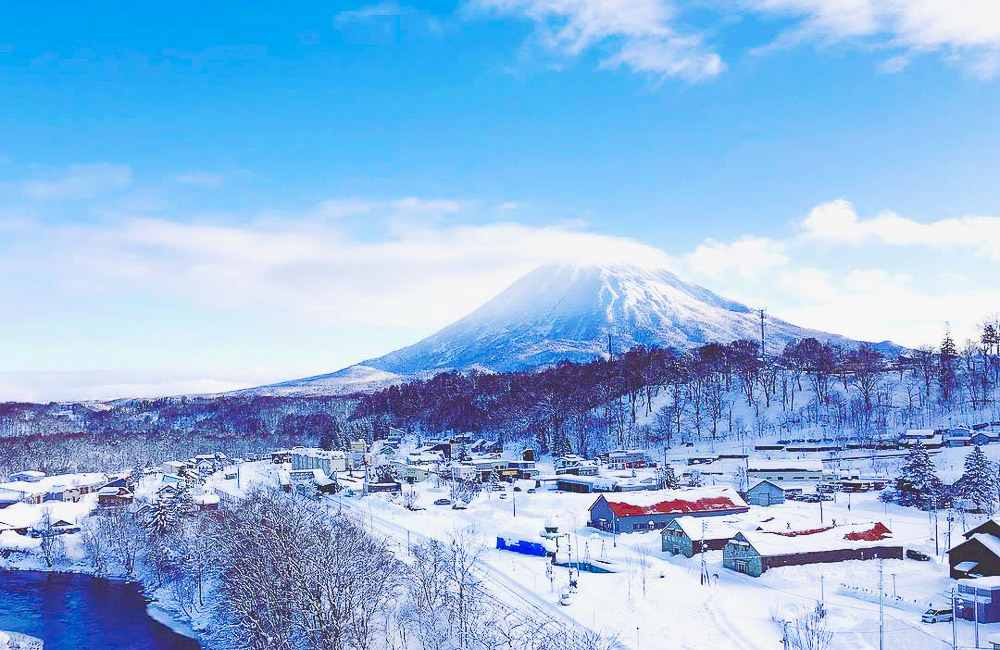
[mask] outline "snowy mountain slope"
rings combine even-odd
[[[588,266],[568,265],[545,265],[526,275],[472,313],[418,343],[335,373],[264,387],[278,393],[317,392],[351,392],[411,377],[424,376],[442,371],[478,369],[497,372],[542,367],[565,360],[585,362],[607,353],[609,331],[613,352],[620,353],[638,345],[687,348],[714,341],[726,343],[741,338],[760,340],[759,312],[683,280],[667,270],[617,264]],[[789,340],[808,337],[848,344],[854,343],[844,337],[802,328],[769,316],[765,318],[765,337],[769,352],[780,351]]]

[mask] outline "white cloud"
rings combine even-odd
[[[21,272],[53,273],[63,291],[99,296],[107,292],[137,291],[208,308],[251,314],[278,313],[312,322],[390,327],[431,328],[441,327],[480,305],[522,274],[545,262],[598,261],[627,261],[665,267],[671,262],[664,253],[629,239],[598,235],[564,226],[534,227],[506,221],[457,226],[433,217],[476,208],[475,202],[410,198],[367,202],[357,199],[324,203],[307,216],[237,225],[180,222],[153,218],[130,218],[111,225],[51,229],[21,260]],[[332,211],[342,214],[366,211],[365,236],[355,236],[349,222],[313,216]],[[397,227],[400,214],[418,214],[419,218]]]
[[[691,253],[684,260],[689,268],[703,276],[716,278],[734,274],[744,278],[758,278],[775,267],[782,266],[788,262],[784,244],[767,238],[752,236],[744,236],[734,242],[725,243],[710,239],[702,243]]]
[[[965,248],[995,259],[1000,259],[1000,217],[982,216],[969,216],[945,219],[928,223],[921,223],[888,211],[866,220],[859,217],[850,201],[838,200],[819,205],[813,209],[801,224],[803,238],[834,244],[860,244],[874,242],[894,247],[919,246],[938,250]]]
[[[981,77],[993,76],[1000,68],[1000,4],[993,0],[820,0],[744,0],[743,5],[751,11],[784,17],[796,21],[773,45],[780,47],[810,41],[829,43],[847,42],[873,48],[885,49],[898,53],[880,66],[883,72],[901,71],[912,56],[924,53],[935,53],[947,60],[961,64],[974,74]]]
[[[364,21],[380,18],[389,17],[398,17],[410,12],[411,10],[402,7],[396,2],[390,1],[386,1],[364,6],[358,9],[341,11],[336,17],[335,21],[340,23]]]
[[[677,12],[675,6],[665,0],[475,0],[471,5],[482,10],[525,17],[536,24],[541,43],[553,51],[570,56],[576,56],[596,46],[614,52],[602,61],[602,67],[626,67],[634,71],[666,77],[678,77],[694,81],[716,76],[725,69],[720,56],[705,45],[701,36],[695,32],[679,32],[676,26]]]
[[[179,183],[198,187],[213,188],[221,187],[225,182],[225,176],[221,174],[206,172],[190,172],[177,175],[175,180]]]
[[[780,240],[747,235],[730,242],[707,240],[681,260],[687,273],[716,291],[755,306],[768,308],[772,314],[796,324],[865,340],[891,340],[911,346],[937,342],[945,322],[951,322],[959,339],[974,335],[977,322],[1000,307],[1000,292],[981,280],[1000,273],[1000,219],[992,217],[961,217],[923,223],[888,212],[863,220],[847,200],[837,200],[816,206],[796,226],[796,233]]]
[[[21,189],[24,195],[31,199],[40,200],[91,199],[106,193],[127,188],[132,184],[132,169],[127,165],[103,163],[91,164],[73,165],[61,176],[31,180],[21,183]]]

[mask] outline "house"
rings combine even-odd
[[[285,450],[278,450],[270,452],[269,457],[273,464],[285,464],[291,462],[291,451]]]
[[[180,461],[169,460],[162,463],[161,468],[161,472],[166,475],[177,475],[185,468],[185,464]]]
[[[740,496],[730,488],[690,488],[675,490],[655,490],[625,495],[601,494],[589,509],[590,515],[588,526],[610,532],[630,532],[663,528],[677,517],[687,515],[698,517],[732,515],[746,512],[750,509]]]
[[[579,476],[568,474],[554,477],[555,487],[556,490],[581,493],[604,492],[614,492],[621,479],[611,477],[589,476]]]
[[[193,502],[202,510],[217,510],[219,507],[220,499],[219,495],[212,493],[205,493],[201,494],[195,495],[192,498]]]
[[[539,473],[535,466],[535,462],[531,460],[512,460],[508,462],[508,469],[517,472],[516,478],[525,479],[530,479],[536,477]]]
[[[408,484],[412,484],[426,480],[431,475],[431,471],[427,465],[417,465],[395,461],[393,464],[393,472],[399,480]]]
[[[313,486],[317,491],[329,493],[336,491],[336,482],[320,469],[292,469],[286,473],[292,485],[299,486]]]
[[[950,577],[956,579],[975,577],[987,577],[1000,575],[1000,523],[995,517],[964,533],[965,540],[955,545],[948,551],[950,571]]]
[[[346,471],[347,467],[347,458],[345,453],[341,451],[329,451],[317,448],[296,448],[291,451],[292,470],[315,469],[322,470],[328,477],[336,473]]]
[[[655,463],[651,463],[643,450],[620,450],[612,451],[607,454],[607,465],[609,469],[616,470],[640,468],[655,466]]]
[[[0,513],[0,532],[7,530],[11,530],[20,535],[27,535],[29,531],[41,518],[41,514],[38,509],[22,505],[9,507]]]
[[[555,474],[571,474],[585,476],[593,476],[597,475],[599,469],[596,462],[590,461],[576,455],[568,455],[555,459],[554,464],[554,468]]]
[[[109,487],[98,490],[98,505],[104,507],[115,507],[128,505],[134,502],[134,495],[128,488],[118,487]]]
[[[746,500],[748,504],[760,506],[769,506],[784,503],[788,494],[802,493],[802,486],[789,486],[777,483],[768,479],[764,479],[757,482],[747,491]]]
[[[971,443],[976,446],[983,446],[1000,441],[1000,434],[993,431],[977,431],[971,435]]]
[[[946,447],[959,447],[970,446],[972,443],[972,437],[967,430],[962,430],[962,433],[950,434],[944,438],[944,443]]]
[[[977,578],[967,578],[958,580],[955,597],[954,607],[956,616],[963,619],[987,624],[1000,622],[1000,577],[996,576]]]
[[[758,578],[769,569],[778,567],[837,562],[848,560],[889,559],[903,559],[904,550],[902,545],[891,540],[891,531],[880,522],[845,526],[834,526],[807,531],[785,532],[743,531],[737,533],[723,548],[723,567]]]
[[[41,481],[47,475],[43,472],[39,471],[23,471],[11,475],[7,478],[11,482],[28,482],[32,483]]]
[[[899,446],[907,448],[912,448],[918,443],[926,449],[938,449],[944,447],[944,438],[943,434],[932,432],[931,437],[927,438],[910,437],[906,435],[899,441]]]
[[[753,460],[748,463],[747,474],[750,479],[765,479],[775,481],[818,481],[823,479],[823,468],[822,461],[817,459],[800,460],[796,459],[783,459],[779,460]]]
[[[675,518],[661,531],[661,543],[662,551],[671,553],[675,555],[682,554],[689,558],[706,550],[721,550],[738,531],[731,523],[724,521],[718,522],[712,518],[684,516]]]

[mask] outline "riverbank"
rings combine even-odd
[[[10,632],[0,631],[0,650],[43,650],[43,642],[38,638],[15,632]]]
[[[34,636],[43,640],[45,650],[201,650],[201,644],[196,639],[183,635],[148,615],[147,600],[139,583],[97,577],[79,572],[50,572],[3,570],[0,574],[0,601],[5,605],[0,610],[0,628]]]
[[[97,575],[93,568],[83,557],[82,551],[75,540],[67,539],[67,557],[65,561],[49,568],[37,554],[37,539],[22,538],[15,541],[17,545],[3,544],[0,549],[5,554],[0,557],[0,570],[40,572],[51,574],[74,574],[136,585],[144,596],[146,613],[149,618],[179,635],[189,638],[204,648],[203,632],[208,629],[207,615],[194,619],[184,611],[164,588],[154,588],[150,586],[152,580],[140,572],[130,578],[124,575],[114,573]],[[66,535],[70,539],[76,535]],[[1,645],[0,650],[5,650]]]

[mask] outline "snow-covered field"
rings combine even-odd
[[[615,536],[586,527],[588,509],[598,495],[548,492],[526,493],[533,482],[519,481],[522,492],[482,493],[464,510],[432,505],[436,499],[449,497],[448,490],[429,481],[416,485],[417,505],[427,509],[413,511],[378,495],[357,499],[327,497],[330,507],[348,509],[377,533],[397,542],[400,554],[405,557],[407,545],[431,537],[445,540],[456,531],[471,526],[483,541],[484,578],[497,597],[519,607],[535,607],[596,631],[615,634],[630,648],[773,648],[781,644],[782,629],[775,619],[788,618],[823,601],[827,609],[832,648],[877,648],[879,643],[878,561],[857,561],[771,569],[758,579],[723,569],[721,550],[706,554],[711,584],[701,585],[701,560],[661,552],[659,531]],[[951,645],[951,624],[921,624],[919,614],[931,604],[946,606],[953,583],[948,577],[947,556],[949,537],[946,512],[937,517],[937,553],[934,542],[935,517],[919,510],[881,503],[875,494],[836,495],[836,501],[824,503],[822,523],[819,504],[792,502],[765,508],[753,506],[743,519],[763,522],[771,530],[802,530],[825,525],[881,521],[893,531],[893,540],[934,557],[933,561],[885,560],[883,564],[885,648],[939,648]],[[558,566],[552,576],[546,574],[548,560],[495,549],[496,536],[502,535],[538,542],[545,522],[558,524],[560,531],[570,533],[574,557],[606,560],[619,570],[608,574],[581,573],[578,592],[569,606],[558,602],[568,583],[568,569]],[[956,477],[969,448],[943,450],[934,457],[942,476]],[[971,623],[958,621],[959,645],[971,645],[974,632]],[[953,522],[952,540],[982,520],[982,516]],[[856,468],[871,474],[871,460],[857,461]],[[980,630],[982,639],[1000,627],[983,625]],[[992,458],[1000,457],[1000,446],[987,449]]]

